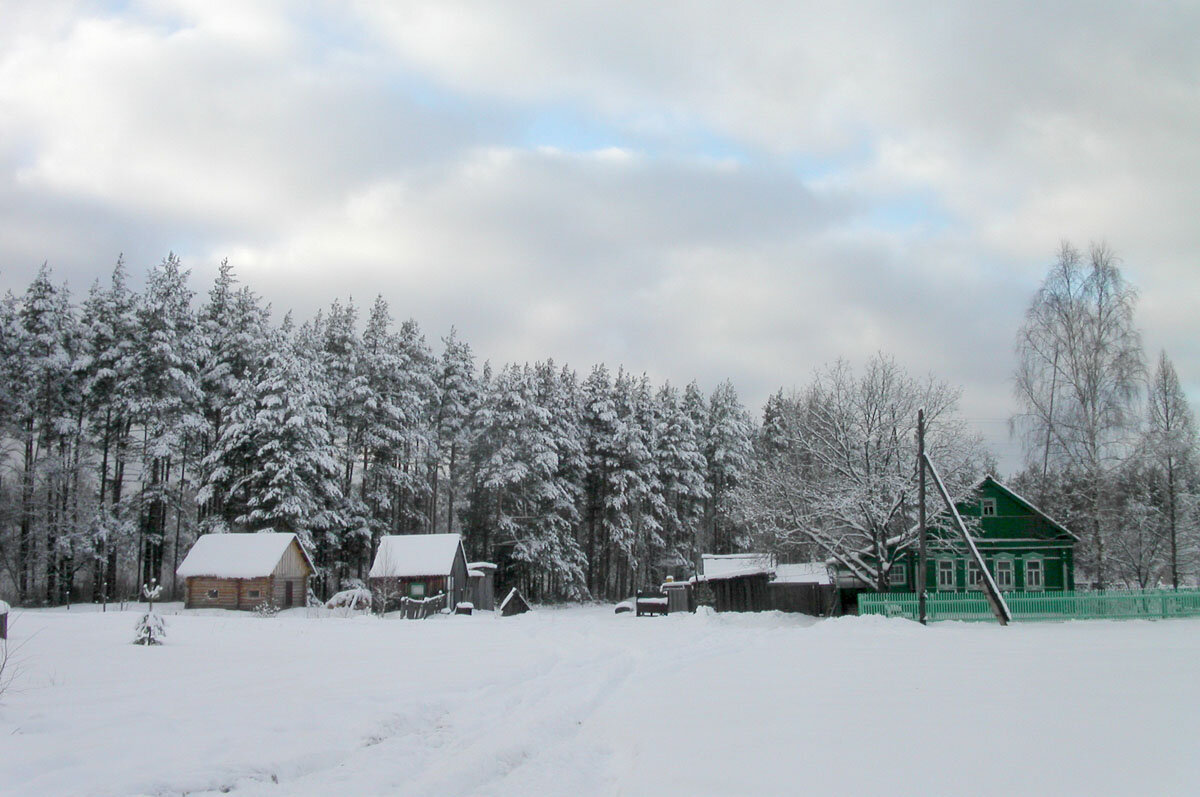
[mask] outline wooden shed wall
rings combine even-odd
[[[831,616],[838,612],[835,586],[806,583],[771,582],[769,588],[773,608],[780,611],[802,613],[817,616]]]
[[[471,594],[471,601],[477,609],[490,611],[495,609],[494,574],[490,569],[482,571],[484,575],[480,577],[470,579],[472,587]]]
[[[756,575],[714,580],[708,581],[714,596],[714,607],[717,612],[732,611],[765,611],[773,609],[769,587],[769,577],[766,573]]]

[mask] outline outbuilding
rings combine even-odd
[[[306,605],[309,579],[316,569],[294,533],[244,533],[207,534],[198,538],[177,570],[177,574],[185,580],[185,608],[218,608],[250,610],[266,605],[281,609]]]
[[[494,577],[498,566],[490,562],[472,562],[467,565],[471,588],[470,592],[471,600],[475,609],[492,611],[495,607]]]
[[[766,611],[772,609],[771,597],[768,585],[775,572],[774,558],[770,554],[758,553],[719,555],[706,554],[702,556],[702,572],[697,580],[708,583],[713,595],[716,612],[735,611]]]
[[[465,554],[459,534],[413,534],[409,535],[388,535],[381,538],[369,575],[371,589],[385,605],[385,611],[393,608],[401,598],[426,599],[443,593],[447,595],[447,608],[452,609],[462,601],[473,602]]]

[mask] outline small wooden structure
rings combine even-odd
[[[668,596],[660,590],[639,590],[635,600],[636,616],[653,616],[657,615],[664,616],[668,614],[669,610]]]
[[[185,608],[222,608],[240,610],[253,610],[265,604],[280,610],[307,604],[308,580],[316,569],[294,533],[246,533],[207,534],[198,538],[177,570],[177,574],[185,580]]]
[[[702,559],[702,573],[698,578],[708,583],[714,597],[714,607],[717,612],[734,611],[766,611],[772,609],[771,595],[768,586],[774,574],[775,567],[773,558],[769,554],[748,553],[746,554],[718,555],[703,554]]]
[[[445,593],[446,600],[439,608],[453,607],[472,596],[465,554],[459,534],[414,534],[409,535],[388,535],[381,538],[369,575],[369,583],[382,611],[389,611],[399,606],[402,598],[420,601]]]
[[[495,609],[494,580],[497,565],[489,562],[475,562],[466,564],[471,586],[470,593],[470,601],[475,609],[491,611]]]
[[[668,613],[689,612],[695,612],[697,607],[695,593],[695,585],[693,581],[680,581],[668,580],[661,587],[667,598],[668,604]]]
[[[775,578],[769,584],[772,608],[779,611],[801,613],[816,616],[829,616],[838,613],[840,607],[836,587],[828,566],[823,562],[805,562],[792,564],[777,564],[775,570]]]
[[[500,604],[499,609],[501,615],[506,617],[527,612],[532,610],[528,603],[514,586]]]

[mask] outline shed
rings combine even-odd
[[[467,564],[472,596],[471,600],[475,609],[492,611],[495,607],[494,578],[498,565],[488,562],[474,562]]]
[[[527,612],[532,610],[528,603],[514,586],[500,604],[499,608],[501,615],[506,617]]]
[[[210,534],[199,537],[177,570],[177,574],[186,580],[185,608],[218,608],[250,610],[265,604],[280,608],[306,605],[309,578],[316,570],[294,533],[261,532]]]
[[[412,534],[408,535],[389,535],[381,538],[369,575],[370,587],[381,599],[385,611],[394,607],[401,598],[423,599],[443,593],[447,595],[447,607],[453,607],[464,601],[471,602],[468,569],[460,534]]]
[[[702,572],[698,579],[706,582],[712,590],[715,610],[719,612],[730,611],[764,611],[772,609],[771,597],[768,585],[775,571],[774,557],[763,553],[747,553],[745,554],[719,555],[703,554],[702,559]]]
[[[773,609],[788,612],[796,612],[818,616],[828,616],[837,612],[837,590],[828,565],[824,562],[804,562],[776,565],[774,580],[769,583]]]

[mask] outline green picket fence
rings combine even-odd
[[[1015,621],[1094,619],[1160,618],[1200,616],[1200,590],[1126,590],[1043,592],[1005,592],[1004,596]],[[927,615],[929,620],[957,620],[976,621],[995,620],[990,607],[982,592],[952,593],[930,592],[927,597]],[[918,600],[915,593],[861,593],[858,597],[859,615],[878,615],[918,619]]]

